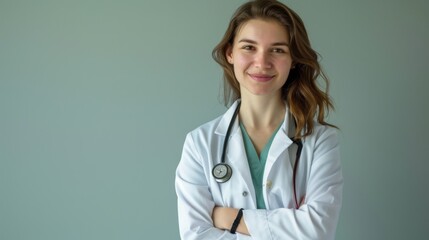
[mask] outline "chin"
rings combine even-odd
[[[267,96],[272,96],[276,95],[276,92],[270,91],[255,91],[251,93],[256,96],[262,96],[260,97]]]

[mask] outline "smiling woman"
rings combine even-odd
[[[248,98],[247,94],[260,95],[273,95],[277,94],[281,98],[281,88],[285,83],[290,70],[292,66],[292,58],[290,54],[288,46],[289,38],[286,29],[276,21],[270,20],[253,19],[243,24],[234,40],[234,44],[228,48],[226,55],[229,63],[233,65],[234,69],[234,73],[239,83],[241,96],[242,100]]]
[[[317,86],[316,80],[320,76],[327,81],[319,65],[316,52],[312,49],[303,23],[297,14],[280,2],[269,0],[247,2],[237,9],[222,40],[213,50],[213,58],[223,67],[225,83],[225,105],[233,104],[225,114],[199,127],[187,135],[183,149],[181,160],[176,171],[176,190],[178,198],[179,227],[182,239],[334,239],[342,200],[343,182],[338,143],[335,127],[325,122],[325,114],[332,106],[328,93]]]
[[[255,126],[250,122],[245,122],[247,119],[243,117],[247,108],[245,104],[249,102],[254,101],[253,105],[260,103],[264,104],[271,99],[281,99],[281,90],[285,83],[292,65],[292,59],[288,47],[289,38],[286,29],[280,24],[273,20],[252,19],[242,25],[236,36],[233,45],[229,47],[226,54],[228,61],[234,68],[234,75],[239,83],[242,106],[241,113],[241,119],[247,130],[252,135],[258,135],[251,138],[258,155],[274,130],[282,120],[282,116],[276,120],[275,124],[267,126]],[[267,117],[271,114],[262,114]],[[284,115],[282,110],[280,116]]]

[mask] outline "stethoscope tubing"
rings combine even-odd
[[[298,165],[300,158],[303,145],[301,140],[300,139],[296,140],[295,141],[293,137],[293,142],[298,145],[298,149],[297,151],[296,158],[293,170],[293,186],[295,205],[297,209],[298,209],[300,205],[298,202],[296,190],[296,177],[298,166]]]
[[[225,139],[223,144],[223,148],[222,152],[221,161],[222,164],[225,164],[225,155],[227,147],[227,144],[229,140],[230,132],[237,116],[240,108],[241,102],[238,102],[238,104],[235,110],[232,118],[229,124],[226,134]]]

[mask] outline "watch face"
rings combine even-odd
[[[232,174],[232,170],[230,166],[226,164],[222,163],[218,163],[220,164],[215,165],[212,171],[212,173],[216,181],[221,183],[225,182],[229,180]]]

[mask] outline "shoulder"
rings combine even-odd
[[[317,122],[315,122],[313,133],[307,138],[304,139],[304,146],[307,145],[308,149],[311,153],[314,159],[331,159],[328,161],[332,163],[340,161],[340,147],[338,137],[337,129],[334,127],[328,125],[324,125]]]
[[[338,136],[337,129],[333,127],[328,125],[324,125],[314,121],[314,125],[313,132],[310,136],[308,136],[306,140],[310,141],[313,145],[314,144],[316,148],[317,146],[321,145],[325,146],[330,145],[333,147],[338,145]]]
[[[190,131],[187,135],[187,139],[191,138],[194,143],[206,143],[206,144],[214,137],[216,130],[220,123],[223,115],[220,116],[210,121],[205,123]]]
[[[226,134],[228,126],[231,124],[230,122],[233,117],[235,111],[239,102],[240,101],[236,101],[228,109],[225,113],[212,120],[201,125],[187,134],[195,138],[211,138],[215,136],[223,136]]]
[[[186,164],[192,162],[202,165],[210,164],[209,163],[212,155],[217,153],[221,140],[218,134],[216,134],[216,129],[218,125],[221,120],[222,116],[221,116],[203,124],[198,127],[187,133],[184,144],[182,154],[182,164]]]
[[[314,131],[312,135],[320,136],[325,135],[337,135],[337,128],[328,125],[324,125],[319,123],[315,121],[314,124]]]

